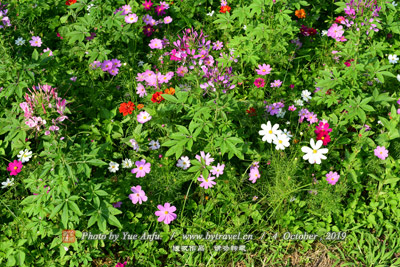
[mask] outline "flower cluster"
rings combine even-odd
[[[276,124],[273,127],[270,121],[268,121],[266,125],[264,124],[261,125],[262,130],[259,131],[259,135],[263,136],[262,141],[266,141],[269,143],[274,143],[275,145],[276,150],[284,150],[285,148],[291,146],[289,142],[292,136],[291,135],[286,129],[283,131],[278,129],[280,125]]]
[[[221,13],[231,12],[230,11],[231,9],[230,5],[229,7],[226,0],[221,0],[220,14]]]
[[[329,124],[328,123],[324,123],[324,121],[321,121],[317,127],[316,125],[316,130],[314,131],[317,136],[317,140],[321,140],[322,141],[324,146],[326,146],[331,140],[329,133],[332,131],[332,128],[329,128]]]
[[[22,171],[23,163],[24,163],[28,162],[32,156],[32,152],[27,149],[23,150],[21,150],[17,156],[19,160],[15,160],[12,162],[10,162],[7,168],[7,171],[9,171],[11,176],[15,176]],[[7,178],[6,182],[2,182],[2,188],[5,188],[13,185],[14,183],[14,178],[11,179]]]
[[[25,122],[30,128],[34,128],[39,132],[42,128],[46,128],[47,121],[51,121],[52,125],[47,128],[44,135],[50,135],[51,132],[57,132],[60,128],[56,125],[68,118],[64,113],[66,108],[67,101],[60,97],[59,98],[55,88],[53,88],[49,85],[38,85],[38,87],[33,86],[31,91],[28,87],[28,89],[31,94],[25,94],[25,98],[26,102],[23,102],[19,105],[24,112]]]
[[[100,67],[103,72],[107,72],[112,75],[115,76],[118,74],[119,70],[118,68],[122,65],[121,64],[120,60],[116,59],[111,59],[113,60],[106,60],[102,62],[98,61],[94,61],[94,62],[90,64],[91,68],[94,70]]]
[[[0,1],[0,29],[2,28],[11,26],[10,19],[6,16],[8,12],[8,8],[7,10],[6,8],[8,4],[2,4]]]
[[[154,103],[160,103],[165,99],[162,96],[162,94],[166,94],[173,95],[175,93],[175,89],[171,87],[172,88],[166,89],[165,88],[164,92],[160,91],[153,94],[151,100]]]
[[[317,34],[317,30],[311,27],[308,27],[304,25],[301,25],[300,32],[303,36],[313,36]]]
[[[138,73],[136,79],[139,82],[144,81],[146,82],[146,86],[151,86],[155,88],[156,90],[159,89],[160,85],[164,83],[166,84],[170,82],[170,81],[174,75],[174,72],[169,72],[164,75],[159,72],[157,74],[150,70],[146,70],[146,71],[142,73]],[[142,98],[144,94],[148,95],[147,94],[143,85],[139,83],[138,86],[138,93]]]

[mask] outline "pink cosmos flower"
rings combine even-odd
[[[41,47],[42,41],[40,37],[38,36],[34,36],[33,35],[32,40],[29,41],[31,45],[31,46],[36,47]]]
[[[10,162],[7,168],[7,171],[10,171],[10,175],[15,176],[20,172],[21,172],[22,166],[22,161],[16,160],[12,161],[14,162]]]
[[[255,79],[254,84],[257,88],[263,87],[265,86],[265,82],[264,79],[260,78],[256,78],[258,79]]]
[[[326,177],[327,182],[333,185],[335,185],[338,180],[339,180],[340,176],[337,172],[334,172],[330,171],[330,172],[326,174],[327,179]]]
[[[311,125],[312,124],[318,122],[318,120],[317,115],[312,112],[308,112],[308,114],[306,116],[308,123],[309,121]]]
[[[256,69],[257,74],[261,75],[265,75],[270,74],[270,73],[272,69],[269,64],[267,66],[265,63],[262,65],[258,65],[258,69]]]
[[[140,97],[144,97],[146,95],[147,97],[147,93],[144,86],[140,83],[138,83],[138,85],[136,89],[137,89],[137,93],[139,96]]]
[[[211,173],[217,177],[218,177],[223,174],[224,169],[225,165],[224,164],[220,165],[218,162],[217,166],[212,166],[212,168]]]
[[[123,13],[120,14],[122,15],[126,15],[130,13],[131,13],[131,9],[132,9],[130,5],[124,5],[123,7],[122,5]]]
[[[271,83],[271,87],[280,87],[282,84],[283,83],[279,80],[275,80],[273,81],[275,82]]]
[[[252,167],[250,170],[249,176],[250,176],[249,180],[253,182],[251,183],[255,183],[260,177],[259,169],[255,167]]]
[[[183,77],[184,77],[184,75],[188,72],[188,68],[183,66],[179,66],[181,67],[178,67],[177,72],[178,76]]]
[[[113,65],[111,61],[110,60],[106,60],[101,64],[101,68],[103,71],[107,71],[112,69]]]
[[[211,156],[208,152],[206,155],[204,151],[201,151],[200,154],[202,156],[196,155],[195,158],[200,162],[201,162],[201,158],[203,158],[205,162],[205,163],[207,166],[211,164],[213,161],[214,163],[214,158],[211,158]]]
[[[149,45],[151,49],[161,49],[163,48],[162,41],[159,39],[156,38],[151,40]]]
[[[160,205],[156,206],[159,210],[154,213],[156,214],[154,215],[159,216],[158,221],[158,222],[162,222],[162,221],[166,224],[168,224],[177,218],[177,215],[173,212],[176,211],[176,207],[175,206],[171,206],[170,203],[165,203],[164,206]]]
[[[338,41],[340,41],[340,39],[344,33],[343,27],[342,25],[338,26],[336,23],[332,25],[328,30],[327,36],[331,37]]]
[[[113,68],[107,71],[112,75],[115,76],[118,74],[119,70],[118,68]]]
[[[135,14],[130,14],[126,16],[125,17],[125,22],[130,24],[135,23],[138,21],[138,16]]]
[[[383,160],[385,160],[388,155],[388,151],[383,145],[382,147],[378,146],[377,147],[374,151],[374,155]]]
[[[209,176],[206,180],[201,174],[200,177],[199,176],[198,181],[203,182],[200,185],[200,187],[203,187],[205,189],[212,188],[216,183],[217,182],[212,181],[216,178],[210,175],[212,174],[209,174]]]
[[[172,22],[172,18],[169,16],[168,16],[164,18],[164,23],[167,24],[171,23]]]
[[[293,105],[291,106],[289,106],[288,110],[291,111],[295,111],[296,109],[297,108]]]
[[[145,194],[146,193],[142,190],[140,185],[139,185],[135,187],[131,187],[131,191],[134,193],[129,195],[129,199],[131,200],[133,204],[135,204],[139,202],[139,204],[142,204],[142,200],[144,202],[146,202],[148,198],[147,197]]]
[[[138,122],[143,124],[144,123],[150,120],[151,120],[152,116],[149,115],[151,114],[147,113],[149,112],[144,111],[140,112],[137,116],[137,120]]]
[[[143,159],[140,161],[136,161],[135,164],[138,167],[131,170],[132,173],[136,173],[136,178],[143,177],[148,173],[151,171],[151,165],[150,163],[146,163],[146,161],[147,160]]]

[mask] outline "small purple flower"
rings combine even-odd
[[[218,162],[217,166],[212,166],[212,170],[210,172],[217,177],[218,177],[223,174],[224,169],[225,165],[224,164],[220,165]]]
[[[113,65],[111,61],[110,60],[106,60],[101,64],[101,68],[103,71],[107,71],[112,69]]]
[[[71,81],[76,82],[77,78],[78,77],[74,76],[70,78]]]
[[[139,201],[139,204],[142,204],[142,200],[144,202],[146,202],[148,198],[147,197],[145,194],[146,193],[142,190],[140,185],[139,185],[135,187],[131,187],[131,191],[134,193],[129,195],[129,199],[131,200],[133,204],[137,204]]]
[[[136,173],[136,178],[143,177],[148,173],[151,171],[151,165],[150,163],[146,163],[146,161],[147,160],[143,159],[140,161],[136,161],[135,164],[138,167],[131,170],[132,173]]]
[[[374,151],[374,155],[383,160],[385,160],[388,156],[388,151],[383,145],[382,147],[378,146],[377,147]]]
[[[158,222],[162,222],[162,221],[166,224],[168,224],[177,218],[177,215],[173,212],[176,211],[176,207],[175,206],[171,206],[170,203],[165,203],[164,206],[160,205],[156,206],[159,210],[154,213],[156,214],[154,215],[159,216],[158,221]]]
[[[275,82],[271,83],[271,87],[277,87],[277,88],[281,86],[282,84],[283,83],[279,80],[275,80],[273,81]]]
[[[326,177],[327,182],[333,185],[335,185],[339,179],[340,177],[340,176],[337,172],[333,172],[331,171],[326,175],[327,179]]]
[[[164,23],[167,24],[171,23],[172,22],[172,18],[169,16],[168,16],[164,18]]]
[[[151,40],[149,45],[151,49],[161,49],[163,48],[162,41],[159,39],[156,38]]]
[[[223,42],[219,41],[215,42],[213,44],[213,49],[216,50],[221,50],[223,47]]]
[[[212,174],[209,174],[209,176],[206,180],[201,174],[200,177],[199,176],[198,181],[203,182],[200,185],[200,187],[203,187],[205,189],[212,188],[216,183],[217,182],[212,181],[216,178],[210,175]]]
[[[114,208],[120,208],[122,204],[122,202],[120,201],[112,204]]]

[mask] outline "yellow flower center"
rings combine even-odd
[[[255,174],[255,177],[259,176],[257,175],[259,174]]]
[[[335,178],[330,179],[333,181],[334,179]]]
[[[272,134],[274,132],[271,130],[270,129],[269,134]]]
[[[205,182],[208,182],[208,179],[205,179]]]
[[[168,211],[165,211],[165,214],[168,214]]]
[[[265,72],[267,70],[264,69],[261,71]]]
[[[318,151],[314,149],[313,152],[315,155]]]
[[[283,143],[282,140],[279,140],[279,143],[282,144]]]
[[[139,193],[135,194],[139,197]]]
[[[140,170],[143,170],[143,167],[139,167]]]
[[[186,162],[181,163],[184,165],[186,165]]]
[[[15,165],[14,170],[17,170],[19,168],[16,166]]]
[[[324,138],[326,137],[321,137],[322,140],[326,139]]]
[[[147,116],[144,116],[143,119],[147,119]]]
[[[381,155],[383,152],[380,152]]]

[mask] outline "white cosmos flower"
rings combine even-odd
[[[11,181],[8,177],[6,181],[1,183],[2,184],[2,188],[4,188],[14,185],[14,178],[11,179]]]
[[[283,118],[286,113],[287,112],[282,110],[284,109],[280,108],[279,111],[279,113],[275,115],[279,118]]]
[[[25,40],[21,37],[19,37],[19,38],[15,40],[15,44],[19,46],[24,45],[25,44]]]
[[[214,9],[212,12],[205,14],[208,16],[212,17],[214,13]]]
[[[175,166],[182,168],[184,170],[185,170],[191,166],[190,161],[188,157],[186,156],[182,156],[178,161],[177,165]]]
[[[122,161],[122,167],[125,168],[130,168],[132,167],[132,163],[131,159],[126,159]]]
[[[290,140],[293,136],[290,131],[289,131],[286,129],[284,129],[282,133],[282,135],[286,135],[289,139]]]
[[[321,33],[321,36],[323,36],[327,35],[328,31],[327,30],[323,30]]]
[[[309,102],[307,101],[311,100],[312,96],[311,98],[311,92],[310,92],[307,90],[303,90],[301,95],[304,101]]]
[[[398,62],[399,58],[398,59],[397,55],[389,55],[388,58],[390,63],[396,64]]]
[[[397,79],[400,83],[400,74],[397,75]]]
[[[263,124],[261,126],[262,130],[259,131],[259,134],[263,136],[262,141],[267,141],[268,143],[272,143],[277,134],[281,133],[281,130],[278,130],[279,126],[280,125],[276,124],[272,127],[271,126],[271,122],[269,121],[268,120],[267,125]]]
[[[276,138],[273,141],[276,146],[276,150],[283,150],[290,145],[289,142],[290,139],[285,135],[283,134],[278,134]]]
[[[295,105],[299,106],[303,106],[304,105],[302,100],[298,99],[294,101]]]
[[[326,156],[322,154],[327,154],[328,150],[329,149],[325,148],[320,149],[323,143],[323,141],[322,140],[318,140],[316,144],[315,141],[311,137],[310,142],[311,148],[305,146],[301,148],[302,152],[306,153],[303,157],[304,160],[308,160],[310,164],[321,164],[321,159],[326,159]]]
[[[30,151],[27,149],[23,150],[21,150],[17,156],[19,160],[23,163],[28,162],[32,156],[32,151]]]
[[[394,1],[393,0],[392,4],[395,8],[398,4]]]
[[[109,164],[109,168],[108,168],[110,172],[114,173],[118,171],[119,169],[119,164],[114,162],[110,162]]]

